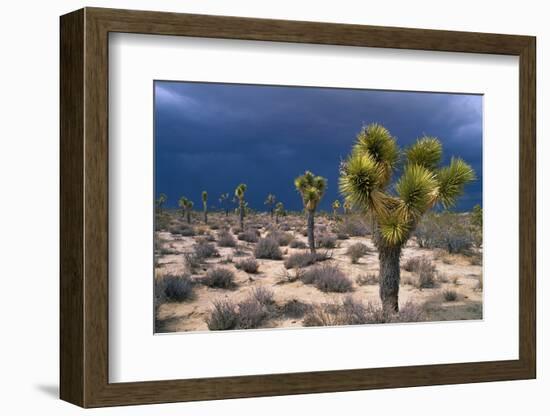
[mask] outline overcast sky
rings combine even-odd
[[[175,207],[180,196],[191,198],[197,207],[201,206],[201,191],[209,192],[209,205],[216,206],[220,193],[229,192],[232,198],[235,187],[242,182],[248,185],[246,198],[252,208],[264,209],[263,203],[267,194],[272,193],[291,210],[302,210],[301,200],[294,187],[293,180],[307,169],[328,179],[328,189],[319,208],[327,210],[335,199],[341,198],[338,188],[338,165],[348,154],[362,125],[374,122],[383,124],[397,139],[402,149],[424,134],[438,137],[443,143],[445,164],[454,156],[460,156],[473,166],[478,180],[469,185],[455,207],[456,211],[464,211],[481,202],[482,166],[482,97],[477,95],[447,94],[341,89],[155,81],[155,195],[164,192],[168,197],[168,206]]]

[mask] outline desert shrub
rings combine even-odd
[[[209,224],[210,229],[212,230],[216,230],[220,229],[220,225],[217,223],[213,223]]]
[[[481,266],[482,264],[482,257],[481,253],[474,253],[470,255],[469,260],[470,264],[473,265]]]
[[[381,307],[375,306],[370,302],[365,305],[361,302],[348,295],[340,302],[312,305],[311,309],[307,312],[304,318],[304,326],[321,326],[344,325],[355,325],[385,323],[410,322],[417,322],[425,320],[425,316],[421,307],[415,304],[408,302],[400,308],[400,312],[393,314],[385,313]]]
[[[443,291],[443,296],[446,301],[453,302],[451,301],[456,301],[458,296],[456,291],[451,289],[448,289]]]
[[[323,261],[329,259],[330,255],[327,253],[320,253],[322,252],[315,253],[305,252],[303,253],[295,253],[290,255],[284,262],[284,266],[286,269],[295,268],[301,268],[309,266],[317,262]]]
[[[301,278],[302,282],[306,284],[313,284],[320,290],[324,292],[348,292],[352,290],[353,286],[352,282],[340,269],[335,266],[329,265],[319,265],[321,266],[316,266],[304,272]]]
[[[291,318],[302,318],[310,309],[310,305],[306,303],[300,301],[296,299],[291,299],[293,300],[288,301],[282,306],[281,310],[282,314]]]
[[[218,288],[229,289],[234,287],[235,283],[234,281],[235,277],[234,272],[230,270],[225,268],[217,267],[216,268],[210,269],[202,280],[202,283],[209,287],[214,288]]]
[[[264,321],[269,315],[269,313],[265,306],[261,304],[258,300],[252,297],[239,303],[238,308],[238,327],[242,329],[249,329],[258,328]]]
[[[219,233],[218,244],[221,247],[235,247],[237,244],[237,242],[231,233],[230,231],[224,230]]]
[[[242,232],[238,233],[238,239],[245,242],[254,243],[258,242],[259,238],[259,232],[254,229],[250,228]]]
[[[471,229],[468,216],[449,212],[435,213],[427,214],[418,225],[414,233],[419,246],[425,248],[439,248],[447,250],[450,253],[464,253],[468,251],[474,243],[474,236]]]
[[[202,239],[193,245],[193,249],[196,256],[200,259],[215,257],[219,256],[219,252],[213,244]]]
[[[391,322],[401,322],[405,323],[410,322],[420,322],[426,319],[424,311],[421,306],[410,301],[407,301],[404,305],[400,307],[398,314],[393,315],[390,319]]]
[[[280,226],[281,231],[290,231],[291,229],[290,225],[286,224],[286,223],[282,224]]]
[[[364,275],[360,275],[356,280],[357,284],[361,286],[368,285],[374,285],[378,284],[379,281],[377,275],[374,273],[368,273]]]
[[[171,226],[169,230],[171,234],[175,235],[188,236],[195,236],[195,232],[194,227],[188,224],[177,224],[172,226]]]
[[[350,238],[348,234],[340,230],[336,230],[336,236],[338,240],[348,240]]]
[[[446,274],[442,272],[437,272],[437,280],[441,283],[447,283],[449,282],[449,278],[448,278],[447,274]]]
[[[274,293],[271,289],[264,287],[257,287],[259,288],[255,288],[252,292],[252,297],[258,301],[261,304],[266,306],[271,305],[274,303]]]
[[[290,248],[303,249],[307,248],[307,244],[303,241],[302,240],[294,239],[289,244],[289,246]]]
[[[167,275],[156,279],[156,284],[155,289],[159,291],[158,295],[162,298],[168,301],[180,302],[194,298],[193,297],[194,282],[187,273],[183,275]]]
[[[210,233],[206,233],[202,238],[206,241],[211,242],[215,242],[216,240],[215,236],[214,235]]]
[[[279,246],[288,246],[293,239],[293,237],[291,233],[282,232],[278,231],[272,231],[267,234],[266,238],[275,240],[278,242]]]
[[[328,248],[335,248],[336,246],[336,240],[337,242],[336,236],[327,233],[319,235],[316,239],[316,243],[317,247]]]
[[[368,247],[364,244],[362,243],[354,243],[348,247],[346,253],[350,258],[352,263],[355,264],[359,261],[359,259],[368,253],[369,251]]]
[[[434,264],[426,257],[422,256],[423,257],[416,257],[408,259],[403,265],[403,268],[408,271],[416,274],[418,279],[417,282],[417,287],[422,288],[429,288],[434,287],[436,280],[436,269]]]
[[[206,319],[207,326],[211,330],[227,330],[236,328],[239,321],[239,316],[237,306],[233,302],[226,300],[213,301],[213,308],[210,314]]]
[[[185,262],[188,270],[193,273],[198,269],[201,265],[202,258],[198,256],[195,252],[191,253],[184,253]]]
[[[235,247],[233,254],[238,257],[241,256],[245,256],[249,254],[249,250],[244,246],[239,244]]]
[[[263,238],[258,241],[254,250],[254,254],[256,258],[269,259],[278,260],[282,259],[282,253],[279,247],[279,244],[277,240],[269,238]]]
[[[178,252],[177,250],[170,246],[162,245],[159,250],[160,254],[163,255],[168,255],[177,254]]]
[[[253,258],[249,258],[241,260],[235,263],[235,265],[237,269],[242,270],[247,273],[257,273],[259,267],[259,263]]]
[[[164,214],[157,214],[155,218],[155,231],[159,231],[166,230],[169,226],[169,221],[170,219],[168,215]]]
[[[402,266],[404,270],[411,272],[413,272],[417,270],[418,269],[421,257],[413,257],[408,259],[404,262]]]
[[[370,226],[368,225],[366,220],[361,218],[357,216],[353,216],[344,218],[343,222],[337,227],[338,233],[346,234],[353,237],[363,237],[369,234],[370,230]]]

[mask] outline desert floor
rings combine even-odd
[[[338,240],[334,249],[317,249],[331,254],[330,264],[337,265],[353,282],[353,290],[349,293],[324,293],[314,286],[288,278],[296,271],[284,269],[283,259],[296,252],[307,252],[307,249],[281,247],[283,260],[275,260],[257,259],[259,267],[258,273],[250,274],[236,268],[234,262],[244,258],[254,258],[254,244],[238,240],[238,247],[218,247],[217,236],[225,225],[232,226],[232,232],[237,240],[237,220],[234,214],[227,221],[223,214],[209,214],[209,225],[201,224],[198,212],[193,219],[193,226],[198,235],[189,237],[173,234],[167,228],[154,232],[157,242],[155,278],[159,279],[166,275],[181,275],[189,272],[184,253],[192,253],[196,240],[208,236],[219,252],[219,257],[205,259],[190,276],[198,282],[210,268],[220,266],[234,271],[236,286],[232,289],[211,288],[200,284],[195,285],[193,299],[180,302],[164,302],[157,309],[158,332],[196,331],[208,331],[206,320],[210,314],[215,300],[226,299],[237,303],[249,297],[254,288],[267,287],[273,291],[275,304],[281,307],[289,302],[298,301],[309,304],[337,303],[347,296],[380,307],[377,281],[361,282],[360,276],[377,275],[379,266],[377,252],[369,235]],[[479,251],[477,261],[463,254],[449,254],[439,249],[421,249],[412,237],[403,250],[401,261],[401,282],[399,294],[400,306],[410,301],[422,309],[425,321],[438,321],[482,319],[482,269]],[[409,258],[424,256],[432,261],[436,268],[436,281],[433,287],[421,288],[415,283],[416,275],[403,269],[403,265]],[[306,220],[299,216],[282,218],[278,227],[282,227],[296,239],[308,242],[303,233]],[[304,317],[292,317],[278,314],[263,323],[262,328],[302,327]],[[253,224],[263,237],[274,225],[268,214],[261,214],[251,218],[246,218],[246,223]],[[368,245],[370,251],[354,265],[346,253],[347,247],[358,242]],[[316,233],[330,232],[335,222],[328,216],[316,218]],[[457,300],[447,301],[444,294],[446,290],[456,291]],[[170,224],[185,224],[185,219],[173,214]]]

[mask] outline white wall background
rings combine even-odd
[[[544,140],[545,103],[550,101],[550,64],[546,63],[550,53],[550,29],[545,2],[528,0],[510,2],[505,0],[445,2],[433,0],[371,2],[359,1],[234,0],[224,2],[213,0],[159,0],[83,1],[53,0],[46,2],[20,0],[16,2],[4,2],[0,16],[1,46],[0,83],[0,180],[2,195],[0,207],[0,314],[2,333],[0,347],[0,409],[2,414],[40,414],[73,415],[84,411],[58,400],[58,176],[59,172],[58,121],[59,54],[58,16],[84,6],[95,6],[303,20],[536,35],[538,43],[538,215],[538,301],[539,359],[538,380],[344,393],[117,408],[87,411],[88,414],[119,415],[301,414],[369,414],[446,415],[483,414],[515,415],[519,414],[544,415],[549,411],[550,364],[545,355],[549,332],[543,330],[549,311],[544,305],[550,298],[544,279],[549,263],[543,256],[549,241],[550,227],[541,214],[550,209],[550,202],[542,187],[550,178],[543,164],[550,160],[550,147]]]

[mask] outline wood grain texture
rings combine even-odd
[[[536,373],[535,294],[536,203],[535,184],[535,38],[524,36],[457,32],[213,16],[89,8],[61,17],[61,398],[84,407],[90,407],[342,391],[535,378]],[[513,55],[520,57],[520,260],[520,339],[519,360],[351,370],[127,383],[108,383],[108,32],[115,32],[305,43]]]
[[[85,372],[83,357],[84,341],[84,322],[83,307],[84,301],[83,278],[84,233],[83,224],[83,206],[84,188],[83,183],[84,161],[83,153],[84,121],[83,107],[84,81],[83,75],[84,65],[84,11],[78,11],[61,19],[60,26],[60,147],[61,151],[60,156],[60,398],[79,405],[84,405],[83,379]]]

